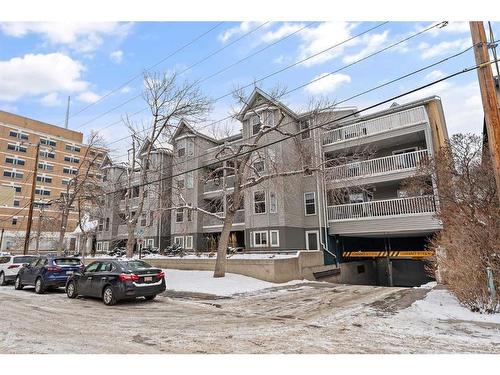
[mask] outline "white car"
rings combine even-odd
[[[0,286],[3,286],[10,282],[14,281],[19,271],[23,264],[29,263],[38,257],[34,256],[22,255],[13,255],[7,254],[5,255],[0,255]]]

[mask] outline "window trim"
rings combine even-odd
[[[184,248],[184,237],[182,236],[174,236],[173,241],[174,244],[177,243],[183,248]],[[178,241],[179,240],[181,241]]]
[[[265,190],[258,190],[253,192],[253,213],[257,215],[266,214],[267,214],[267,195]],[[256,204],[255,198],[255,194],[258,193],[262,193],[260,192],[264,193],[264,201],[263,199],[264,205],[264,211],[262,212],[256,212],[255,208],[256,208],[255,204]],[[259,203],[263,201],[258,201]]]
[[[253,231],[252,234],[252,239],[253,247],[269,247],[269,235],[268,231]],[[257,244],[256,241],[256,235],[259,234],[261,235],[261,241],[259,242],[262,242],[262,234],[265,234],[266,238],[266,244]]]
[[[305,232],[306,250],[309,251],[318,251],[321,249],[320,244],[320,237],[319,230],[309,230]],[[311,234],[309,233],[314,233],[316,234],[317,244],[317,249],[315,250],[311,250],[310,247],[308,234]]]
[[[185,247],[185,249],[189,250],[193,249],[193,236],[191,235],[187,236],[186,235],[184,241]],[[188,239],[190,239],[190,245],[188,248]]]
[[[313,216],[317,215],[317,209],[316,196],[316,192],[304,192],[304,215],[307,216]],[[308,194],[313,194],[314,200],[314,212],[313,214],[309,213],[308,215],[307,211],[307,205],[306,200],[307,202],[306,195]]]
[[[177,208],[175,211],[175,216],[176,214],[175,221],[177,223],[185,222],[184,221],[184,208]],[[182,214],[182,220],[178,220],[179,214]]]
[[[278,247],[280,246],[279,233],[281,231],[277,230],[270,230],[269,233],[269,243],[271,247]],[[276,233],[276,244],[273,244],[272,239],[272,234],[275,233]]]
[[[273,192],[269,192],[269,213],[272,214],[276,214],[278,211],[278,201],[277,194],[274,190]],[[274,211],[273,209],[272,196],[274,196],[275,202],[274,207]]]

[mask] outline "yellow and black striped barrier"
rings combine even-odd
[[[398,250],[396,251],[389,251],[389,255],[387,251],[347,251],[343,252],[343,257],[388,257],[386,256],[397,258],[426,258],[434,256],[434,251],[419,250],[415,251],[409,250]]]

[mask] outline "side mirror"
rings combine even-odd
[[[22,265],[25,266],[27,268],[31,268],[31,267],[30,263],[26,263]]]

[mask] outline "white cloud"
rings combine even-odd
[[[369,55],[377,51],[387,39],[389,31],[387,30],[378,34],[365,34],[361,39],[361,43],[363,46],[361,50],[354,54],[350,54],[343,57],[343,62],[347,64],[352,63]]]
[[[262,24],[262,22],[244,21],[246,22],[241,22],[239,25],[228,29],[221,34],[220,34],[218,38],[220,42],[225,43],[231,38],[235,36],[243,34],[258,26],[260,24]]]
[[[82,72],[85,68],[81,63],[61,53],[53,53],[49,54],[28,54],[21,57],[17,57],[4,61],[0,61],[0,100],[9,101],[14,101],[24,96],[33,96],[44,95],[60,91],[73,92],[81,92],[87,90],[89,83],[80,79]]]
[[[85,91],[77,96],[77,99],[83,102],[88,103],[93,103],[97,102],[100,98],[101,97],[97,94],[91,91]]]
[[[452,34],[461,34],[470,33],[469,22],[463,21],[465,22],[449,22],[447,26],[440,28],[434,28],[429,30],[429,34],[434,37],[441,34],[445,33]],[[420,30],[424,29],[433,25],[438,22],[433,22],[430,24],[428,24],[420,28]]]
[[[441,78],[445,76],[445,74],[440,70],[433,70],[425,76],[425,80],[428,81],[433,81]]]
[[[4,111],[9,112],[15,113],[18,112],[18,107],[14,105],[7,103],[0,103],[0,110]]]
[[[60,106],[62,103],[61,99],[58,94],[59,93],[53,92],[55,93],[50,93],[44,96],[40,99],[40,103],[45,106],[51,107],[54,106]]]
[[[132,90],[130,86],[123,86],[125,87],[121,88],[120,93],[124,94],[128,93]]]
[[[417,47],[421,52],[421,58],[424,59],[432,58],[438,56],[445,55],[463,50],[473,45],[469,38],[463,38],[455,40],[451,41],[445,41],[432,45],[427,44],[429,43],[422,43]]]
[[[280,27],[275,30],[265,32],[261,37],[261,41],[265,43],[270,43],[275,41],[295,32],[304,27],[304,25],[299,23],[290,23],[284,22]]]
[[[328,75],[328,73],[324,73],[315,77],[312,81],[316,81],[305,87],[306,91],[311,94],[322,94],[333,91],[342,84],[351,82],[351,77],[347,75],[343,74],[338,74]]]
[[[111,60],[115,62],[116,63],[121,63],[123,59],[123,52],[124,51],[118,50],[111,52],[109,56]]]
[[[30,34],[38,34],[49,43],[55,45],[66,45],[78,52],[87,53],[97,49],[102,45],[104,36],[125,37],[129,32],[133,23],[104,22],[100,23],[76,22],[5,22],[0,24],[0,30],[5,34],[14,37],[20,38]]]

